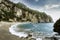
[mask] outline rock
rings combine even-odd
[[[49,22],[53,22],[52,18],[50,16],[43,12],[38,12],[40,11],[33,10],[29,8],[23,4],[21,3],[17,3],[17,4],[12,2],[9,0],[0,0],[0,13],[1,17],[0,15],[0,21],[4,21],[15,22],[28,22],[39,23],[43,22],[43,23],[47,22],[45,23]],[[11,19],[11,20],[10,21],[10,19]]]
[[[34,38],[30,38],[32,39],[28,39],[31,40],[37,40]]]
[[[60,34],[60,19],[58,19],[54,25],[54,32],[58,32],[56,33]]]

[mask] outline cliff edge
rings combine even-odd
[[[33,10],[29,8],[23,4],[21,3],[17,3],[17,4],[12,2],[8,0],[0,0],[0,21],[4,21],[13,22],[27,22],[40,23],[46,23],[53,22],[52,18],[44,12],[40,12],[36,10]]]

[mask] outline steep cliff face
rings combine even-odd
[[[34,10],[30,9],[24,5],[20,3],[18,3],[16,4],[8,0],[0,0],[0,21],[4,21],[13,22],[30,22],[37,23],[44,22],[42,23],[49,22],[53,22],[51,17],[43,12],[41,12]]]

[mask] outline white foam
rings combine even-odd
[[[28,34],[24,32],[19,32],[15,30],[19,30],[15,27],[19,24],[20,24],[22,23],[18,23],[14,25],[13,25],[9,28],[9,32],[14,35],[21,37],[27,37],[28,35]]]
[[[42,38],[36,38],[36,40],[42,40]]]
[[[14,25],[23,24],[30,24],[32,22],[19,22],[21,23],[17,23]]]

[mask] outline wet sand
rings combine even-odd
[[[11,25],[18,23],[20,22],[0,22],[0,40],[37,40],[33,38],[32,39],[31,35],[27,36],[29,37],[23,38],[24,37],[20,38],[18,36],[12,35],[9,31],[9,27],[11,27]],[[49,37],[45,38],[42,40],[51,40],[51,38]]]
[[[27,37],[25,38],[21,37],[23,38],[16,37],[18,36],[12,35],[9,31],[9,27],[14,24],[19,22],[0,22],[0,40],[35,40],[35,39]]]

